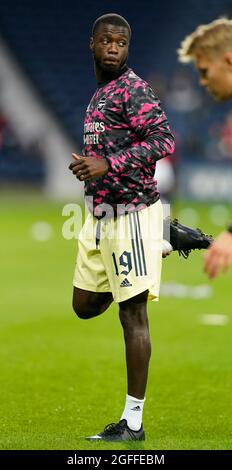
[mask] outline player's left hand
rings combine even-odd
[[[219,236],[212,244],[205,255],[204,260],[204,270],[208,276],[212,279],[216,277],[219,272],[225,273],[229,267],[232,263],[232,234],[226,231],[220,234]]]
[[[84,181],[101,176],[105,175],[109,170],[109,165],[105,158],[101,158],[97,159],[93,157],[89,157],[79,156],[73,153],[73,157],[76,159],[69,166],[69,168],[73,173],[80,181]]]

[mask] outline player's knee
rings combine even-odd
[[[94,308],[89,306],[85,306],[78,303],[74,300],[73,303],[73,309],[77,316],[81,319],[89,319],[99,314],[99,312],[98,310]]]
[[[98,315],[100,313],[95,311],[93,312],[92,312],[88,309],[86,310],[77,308],[77,310],[75,307],[74,311],[78,317],[79,318],[85,320],[92,318]]]
[[[141,307],[141,305],[133,305],[133,309],[132,307],[126,306],[126,308],[122,307],[120,309],[120,320],[125,333],[132,334],[142,333],[147,334],[148,330],[148,322],[146,310],[145,306]]]

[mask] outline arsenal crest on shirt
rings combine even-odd
[[[106,101],[106,98],[101,98],[97,106],[97,110],[100,111],[102,110],[105,105]]]

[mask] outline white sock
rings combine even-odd
[[[123,413],[121,417],[121,421],[123,419],[127,420],[127,424],[129,428],[135,431],[138,431],[141,427],[142,423],[143,405],[144,407],[145,398],[141,400],[136,398],[129,395],[126,395],[126,400],[125,407]]]
[[[162,254],[166,256],[172,252],[173,250],[173,248],[169,241],[168,241],[165,239],[163,239],[162,242]]]

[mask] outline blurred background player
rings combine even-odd
[[[194,63],[200,75],[200,85],[206,88],[216,101],[223,102],[232,98],[232,20],[225,18],[221,18],[215,20],[208,24],[198,26],[198,28],[184,39],[178,52],[180,61],[185,63],[192,62]],[[221,233],[208,250],[205,256],[204,267],[205,271],[210,278],[214,278],[220,271],[225,272],[232,263],[232,225],[230,225],[227,230]]]
[[[119,316],[124,332],[128,387],[125,408],[118,423],[109,425],[100,433],[87,439],[94,440],[120,441],[125,440],[143,440],[145,436],[142,424],[142,416],[151,350],[147,312],[147,299],[158,299],[161,269],[163,222],[162,208],[154,177],[156,161],[174,152],[174,141],[166,116],[160,107],[160,102],[150,86],[133,72],[126,64],[132,29],[124,18],[116,14],[108,14],[100,17],[94,22],[90,46],[93,54],[95,70],[98,87],[86,111],[83,155],[76,155],[69,168],[80,181],[85,181],[85,197],[91,213],[87,218],[79,238],[79,248],[74,279],[73,307],[79,318],[88,319],[99,315],[107,309],[113,300],[119,304]],[[114,231],[114,237],[110,238],[105,234],[111,225]],[[93,237],[87,238],[85,230],[89,228],[93,230]],[[123,226],[123,237],[117,237],[117,229]],[[92,208],[89,203],[89,198],[93,199]],[[108,217],[100,220],[105,213]]]

